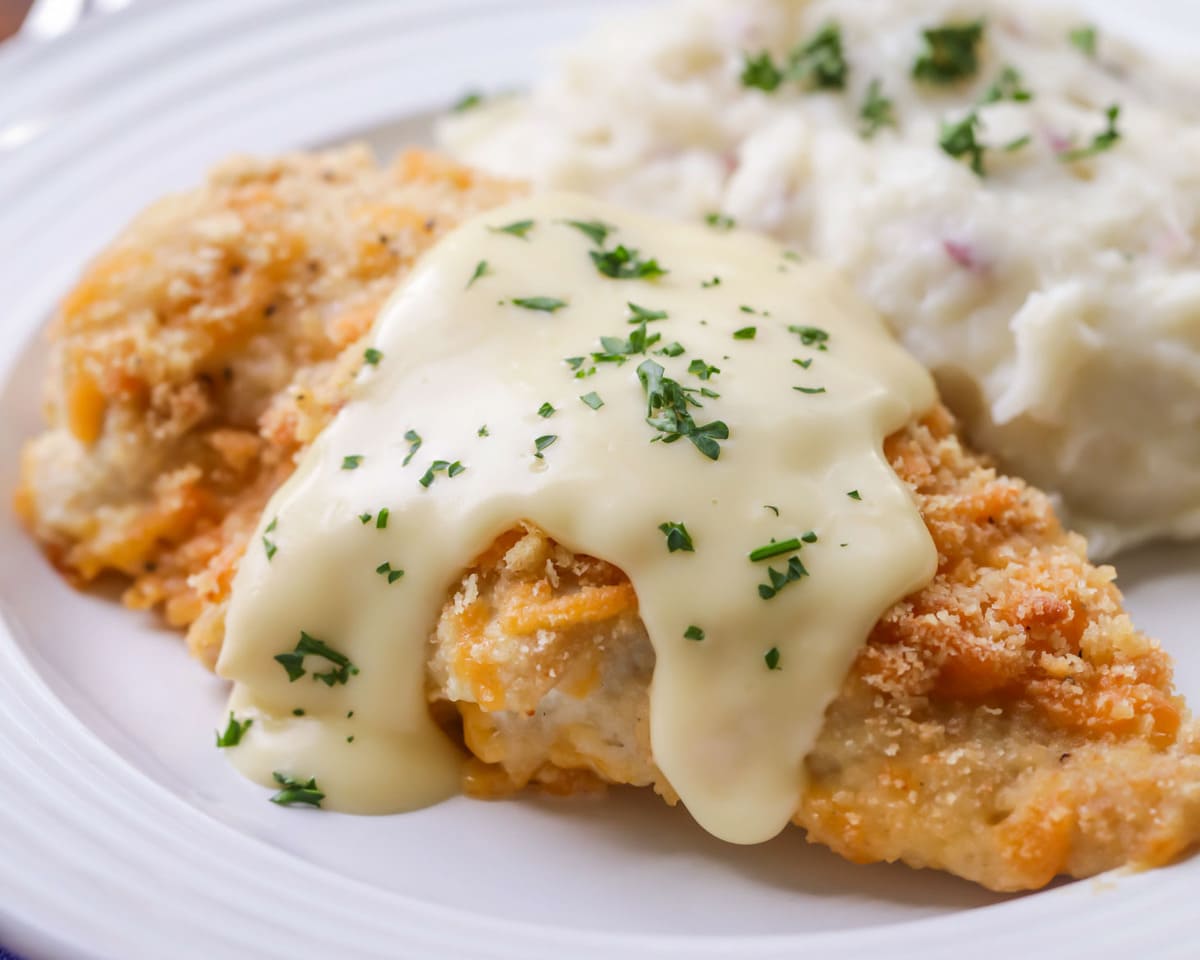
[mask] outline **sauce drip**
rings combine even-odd
[[[933,405],[933,383],[833,271],[797,260],[764,238],[646,217],[581,196],[553,193],[519,201],[466,223],[426,256],[381,312],[350,401],[304,455],[295,473],[274,496],[235,578],[219,672],[235,682],[230,709],[255,721],[230,757],[246,775],[270,785],[274,772],[317,781],[330,808],[354,812],[391,812],[433,803],[457,788],[461,755],[428,716],[424,684],[429,638],[439,612],[470,561],[519,520],[531,521],[571,550],[605,559],[629,575],[657,660],[650,694],[653,758],[698,823],[733,842],[759,842],[779,832],[794,812],[823,715],[875,621],[892,603],[928,582],[937,566],[934,546],[912,499],[881,453],[884,438]],[[302,632],[335,652],[332,660],[302,643]]]

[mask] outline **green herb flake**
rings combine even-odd
[[[479,260],[472,275],[469,280],[464,289],[469,289],[475,282],[489,273],[489,266],[487,260]]]
[[[627,321],[631,324],[645,323],[668,319],[668,312],[661,310],[652,310],[638,305],[632,302],[627,303],[632,315]]]
[[[352,744],[355,740],[355,735],[351,735],[346,737],[346,741],[348,744]]]
[[[407,466],[411,461],[422,445],[423,441],[421,437],[415,430],[409,429],[404,433],[404,439],[409,442],[409,449],[407,454],[402,461],[402,467]]]
[[[666,345],[657,352],[662,355],[670,357],[677,357],[686,352],[684,347],[679,342],[673,342]]]
[[[277,544],[271,539],[267,535],[275,529],[277,520],[273,519],[270,524],[266,527],[262,539],[264,551],[269,562],[272,560],[278,549]]]
[[[1082,25],[1071,30],[1068,35],[1070,43],[1078,49],[1086,56],[1090,58],[1095,57],[1097,50],[1097,28],[1092,25]]]
[[[743,52],[744,63],[740,79],[743,86],[750,89],[757,89],[767,92],[774,92],[780,85],[783,79],[783,73],[775,64],[770,54],[766,51],[762,51],[756,57]]]
[[[859,491],[856,489],[848,492],[848,497],[857,501],[861,501],[862,497]]]
[[[776,517],[780,516],[780,512],[778,506],[768,504],[764,504],[763,507],[773,512]]]
[[[689,625],[683,633],[684,638],[693,641],[703,641],[705,638],[705,632],[699,627],[695,625]]]
[[[516,306],[531,310],[552,313],[568,305],[566,301],[555,298],[540,296],[524,298],[513,298],[511,302]]]
[[[924,49],[913,64],[912,76],[919,81],[936,84],[950,84],[975,75],[979,67],[978,50],[984,35],[984,22],[979,20],[971,23],[959,24],[949,24],[923,31]]]
[[[365,363],[373,366],[377,365],[383,359],[383,353],[377,349],[372,347],[367,347],[364,352],[364,359]]]
[[[719,212],[710,212],[705,217],[705,223],[709,226],[720,231],[728,231],[732,229],[736,226],[736,221],[731,217]]]
[[[294,708],[292,711],[293,716],[300,717],[305,715],[306,711],[302,708]]]
[[[719,286],[721,284],[721,280],[719,276],[713,276],[710,280],[702,281],[700,285],[703,289],[708,289]]]
[[[345,655],[333,649],[322,641],[301,630],[300,639],[293,651],[277,655],[273,658],[284,667],[292,683],[307,672],[304,663],[305,656],[320,656],[333,665],[329,671],[312,673],[314,680],[321,680],[328,686],[347,683],[350,676],[358,674],[359,670]]]
[[[434,460],[425,473],[418,481],[422,487],[427,488],[435,481],[437,473],[443,473],[452,478],[464,472],[466,468],[458,461]]]
[[[556,442],[558,438],[557,435],[545,435],[535,438],[534,444],[535,452],[534,456],[539,459],[544,459],[544,451]]]
[[[502,226],[494,227],[488,227],[490,232],[508,234],[523,239],[528,239],[527,234],[535,225],[535,220],[520,220]]]
[[[365,512],[357,516],[358,518],[363,525],[368,524],[372,520],[373,516],[370,512]]]
[[[597,393],[593,391],[579,397],[581,401],[593,410],[597,410],[604,406],[604,401]]]
[[[223,733],[216,731],[216,747],[221,748],[236,747],[240,742],[244,733],[249,729],[253,722],[253,718],[248,718],[244,721],[238,721],[232,711],[230,711],[227,725]]]
[[[844,88],[849,71],[849,65],[844,55],[840,29],[837,24],[831,23],[823,27],[806,43],[794,49],[789,56],[789,64],[785,74],[786,79],[798,82],[810,90],[824,89],[839,90]]]
[[[1066,163],[1074,162],[1095,156],[1112,148],[1121,138],[1121,134],[1117,128],[1117,122],[1119,118],[1121,107],[1115,103],[1105,110],[1106,126],[1102,132],[1095,135],[1089,145],[1064,152],[1059,155],[1059,160]]]
[[[748,555],[750,562],[758,562],[796,551],[802,548],[801,540],[795,536],[786,540],[777,542],[773,540],[769,543],[751,551]]]
[[[483,424],[477,431],[477,437],[486,437],[490,436],[487,425]]]
[[[478,91],[469,91],[451,106],[451,111],[458,113],[465,112],[481,105],[484,101],[484,95]]]
[[[364,455],[348,455],[343,458],[341,466],[341,470],[355,470],[360,466],[364,458]]]
[[[788,559],[786,567],[782,572],[772,567],[768,567],[768,583],[758,585],[758,592],[761,599],[768,600],[774,598],[780,591],[789,584],[798,581],[809,574],[798,556],[793,556]]]
[[[872,139],[883,127],[896,127],[893,101],[883,94],[881,81],[876,78],[870,81],[859,111],[860,125],[860,135],[865,139]]]
[[[665,376],[663,367],[651,360],[645,360],[637,369],[638,377],[647,397],[647,423],[662,435],[653,439],[671,443],[686,437],[704,457],[716,461],[720,455],[720,441],[729,438],[729,426],[719,419],[699,426],[689,412],[689,406],[699,407],[700,403],[692,396],[694,389],[684,387],[674,380]]]
[[[694,552],[694,545],[691,536],[687,530],[685,524],[676,522],[664,522],[657,527],[665,535],[668,552]]]
[[[326,795],[318,788],[315,778],[310,778],[303,782],[279,771],[274,771],[273,776],[276,783],[282,788],[269,799],[274,803],[281,805],[304,804],[319,808]]]
[[[386,529],[391,511],[385,507],[380,509],[375,524],[377,529]]]
[[[755,339],[757,331],[756,326],[748,326],[735,331],[732,334],[734,340],[751,340]]]
[[[608,236],[615,228],[600,221],[590,221],[568,220],[562,222],[585,234],[596,246],[603,246]]]
[[[703,359],[698,358],[691,361],[688,368],[688,372],[696,376],[702,381],[706,381],[710,380],[712,376],[721,372],[720,368],[706,363]]]
[[[828,332],[820,328],[802,325],[788,325],[788,331],[799,336],[803,345],[814,347],[820,351],[827,351],[830,336]]]
[[[375,568],[375,573],[386,576],[388,584],[393,584],[405,575],[404,569],[392,568],[389,562],[386,561]]]
[[[538,416],[542,418],[548,418],[557,412],[556,408],[548,402],[543,402],[537,411]]]
[[[590,251],[590,256],[598,271],[604,276],[615,279],[641,279],[652,280],[669,272],[660,266],[655,258],[645,260],[639,257],[639,250],[627,248],[622,244],[610,251]]]
[[[1027,134],[1010,141],[1002,146],[1003,152],[1015,152],[1029,145],[1032,141],[1031,135]]]
[[[826,387],[814,387],[794,386],[793,390],[806,394],[814,395],[826,393]]]
[[[802,542],[809,544],[818,542],[818,537],[815,531],[810,530],[803,534],[800,538]]]
[[[813,358],[802,359],[794,358],[791,361],[803,369],[808,369],[811,365],[813,361]]]
[[[1026,102],[1033,99],[1033,93],[1023,86],[1023,79],[1018,71],[1012,66],[1005,66],[996,81],[985,91],[980,100],[980,104],[985,105],[1003,101]]]
[[[972,171],[981,177],[985,176],[983,160],[984,154],[984,147],[976,137],[981,124],[978,114],[973,110],[957,122],[942,122],[939,145],[944,152],[955,159],[967,158]]]
[[[781,657],[780,652],[777,647],[773,647],[764,654],[764,661],[768,669],[774,671],[780,669],[780,661]]]

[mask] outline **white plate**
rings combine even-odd
[[[490,805],[461,799],[412,815],[371,819],[277,808],[226,765],[210,738],[222,708],[222,685],[189,660],[177,636],[100,596],[75,593],[56,576],[3,508],[0,524],[0,944],[40,957],[522,958],[685,957],[957,958],[967,944],[975,957],[1061,957],[1066,943],[1093,956],[1194,956],[1192,918],[1200,858],[1149,874],[1070,884],[1027,897],[1001,898],[946,876],[894,866],[855,867],[806,844],[797,830],[754,849],[721,845],[653,798],[630,792],[599,801],[518,800]],[[0,491],[13,489],[19,443],[36,429],[43,348],[35,334],[82,265],[139,207],[166,191],[196,182],[210,164],[229,153],[306,147],[361,133],[386,150],[426,131],[425,118],[476,83],[495,90],[528,82],[547,49],[622,4],[597,0],[342,0],[199,0],[177,5],[145,4],[45,48],[11,49],[0,57],[0,290],[5,336],[0,344]],[[1189,641],[1200,588],[1200,549],[1161,548],[1121,559],[1122,581],[1141,626],[1163,638],[1178,658],[1180,687],[1200,701],[1200,654]],[[1134,29],[1194,48],[1200,16],[1191,0],[1139,4]]]

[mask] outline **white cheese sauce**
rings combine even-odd
[[[577,195],[549,194],[517,202],[463,225],[426,256],[381,312],[351,400],[304,455],[294,475],[275,495],[235,578],[219,672],[236,683],[230,709],[253,723],[229,755],[245,774],[269,786],[276,775],[316,781],[328,808],[382,814],[426,805],[456,790],[461,754],[428,715],[424,684],[429,638],[443,604],[474,557],[519,521],[531,521],[569,549],[610,561],[629,576],[657,658],[650,697],[653,759],[699,824],[734,843],[766,840],[788,823],[804,786],[804,763],[826,711],[875,621],[889,606],[933,577],[937,553],[909,492],[882,455],[882,440],[935,403],[932,380],[830,268],[798,263],[782,246],[753,235],[655,219]],[[610,277],[652,262],[666,272],[640,277]]]

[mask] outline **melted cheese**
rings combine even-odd
[[[307,451],[294,475],[275,495],[236,576],[219,672],[236,683],[230,708],[255,722],[231,756],[241,771],[268,785],[274,772],[317,780],[330,808],[356,812],[389,812],[423,806],[455,790],[461,755],[428,716],[424,682],[429,638],[439,612],[470,561],[519,520],[532,521],[573,551],[604,558],[628,574],[657,657],[650,698],[653,758],[697,822],[735,843],[764,841],[788,823],[804,785],[805,763],[827,707],[874,623],[891,604],[930,580],[936,552],[910,495],[882,455],[882,440],[935,402],[932,381],[835,274],[822,266],[798,264],[780,247],[757,236],[661,221],[579,196],[559,194],[522,200],[462,226],[427,256],[381,312],[370,343],[382,356],[362,368],[349,403]],[[715,461],[686,437],[671,442],[648,421],[647,391],[637,371],[648,360],[693,392],[693,424],[726,423]],[[669,271],[653,280],[603,276],[592,256],[602,248],[567,220],[609,224],[605,250],[623,244]],[[309,653],[296,680],[275,657],[294,650],[302,630],[350,659],[358,671],[326,677],[336,665]],[[658,342],[621,362],[594,361],[591,355],[630,347],[632,304],[668,315],[644,327]],[[816,540],[756,563],[750,551],[812,532]],[[670,551],[661,523],[684,523],[695,549]],[[760,586],[779,581],[794,556],[808,573],[764,599]],[[705,380],[688,367],[697,360],[720,369]],[[523,237],[495,227],[532,220]],[[434,460],[462,465],[427,475]],[[604,402],[597,410],[579,398],[593,392]],[[702,641],[684,637],[691,625],[704,631]],[[555,436],[537,457],[536,439]],[[423,441],[413,454],[410,429]],[[681,355],[660,352],[678,342]]]

